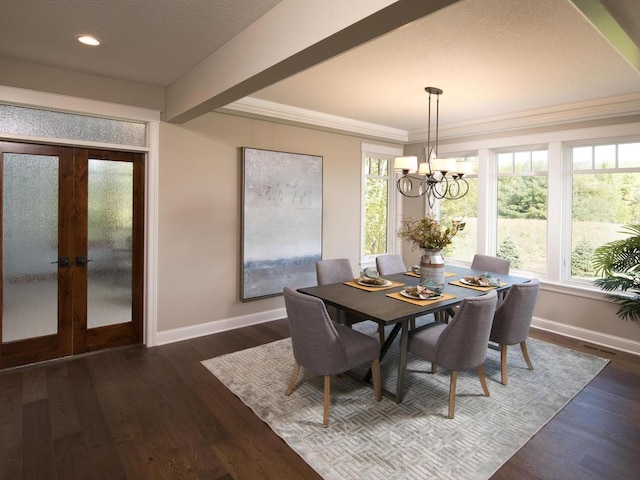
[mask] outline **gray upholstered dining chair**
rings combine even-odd
[[[397,254],[384,254],[376,257],[376,267],[379,274],[383,276],[388,275],[399,273],[405,273],[407,270],[401,256]]]
[[[471,264],[471,269],[481,270],[487,272],[495,273],[504,275],[508,275],[510,271],[510,260],[503,258],[487,255],[479,254],[475,254]]]
[[[339,258],[335,259],[329,259],[321,260],[316,262],[316,273],[318,285],[323,285],[348,281],[354,279],[352,268],[349,260],[345,258]]]
[[[381,400],[380,367],[379,358],[380,346],[374,338],[341,325],[335,325],[328,316],[323,300],[297,292],[285,286],[284,291],[285,304],[290,327],[291,338],[295,363],[291,379],[286,392],[287,397],[292,393],[301,366],[315,374],[324,376],[324,395],[323,426],[328,428],[329,420],[330,381],[332,375],[339,374],[370,361],[376,402]]]
[[[316,262],[316,273],[318,285],[323,285],[350,281],[354,279],[352,268],[349,260],[345,258],[340,258],[336,259],[329,259],[321,260]],[[349,325],[363,321],[364,319],[358,318],[343,311],[330,307],[328,310],[331,318],[339,324]],[[378,332],[380,340],[380,344],[384,343],[385,334],[383,325],[378,325]]]
[[[316,262],[316,273],[318,285],[323,285],[349,281],[354,279],[352,268],[349,260],[345,258],[331,259],[321,260]],[[349,324],[354,323],[354,319],[347,316],[346,312],[338,310],[333,307],[327,307],[328,311],[331,318],[336,322],[340,324]]]
[[[529,369],[533,371],[533,366],[529,357],[526,344],[534,309],[540,289],[540,281],[536,277],[528,281],[512,285],[503,300],[497,308],[494,315],[490,336],[491,341],[499,344],[501,353],[501,381],[502,385],[507,385],[507,349],[509,345],[520,344],[523,357]]]
[[[456,385],[458,372],[477,368],[479,378],[485,397],[490,395],[486,382],[483,364],[486,358],[490,331],[497,300],[497,294],[493,290],[481,296],[464,298],[450,323],[435,322],[409,332],[408,350],[432,364],[432,373],[436,373],[438,365],[450,371],[450,380],[448,418],[454,418]]]

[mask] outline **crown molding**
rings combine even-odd
[[[561,105],[512,114],[489,117],[439,126],[439,139],[459,138],[475,135],[488,135],[503,132],[559,125],[632,115],[640,114],[640,94],[627,95]],[[427,142],[427,128],[418,130],[409,132],[409,139],[407,143]]]
[[[408,132],[404,130],[323,113],[249,97],[246,97],[215,111],[295,125],[303,125],[322,130],[348,134],[353,134],[369,138],[402,143],[406,143],[408,139]]]
[[[640,93],[560,105],[512,114],[489,117],[439,126],[439,139],[460,138],[479,135],[488,135],[503,132],[582,122],[640,114]],[[245,97],[222,108],[218,112],[251,117],[295,125],[301,125],[326,131],[357,135],[369,138],[401,143],[418,143],[427,141],[427,127],[412,131],[403,130],[322,113],[249,97]]]

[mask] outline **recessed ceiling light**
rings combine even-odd
[[[78,41],[86,45],[93,46],[97,46],[101,44],[100,40],[93,36],[89,35],[77,35],[76,37]]]

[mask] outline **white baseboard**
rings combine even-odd
[[[156,338],[156,345],[161,345],[226,331],[258,324],[280,319],[286,318],[286,312],[285,308],[281,308],[264,312],[214,321],[202,324],[158,332]]]
[[[640,355],[640,342],[638,342],[627,339],[606,334],[599,332],[534,317],[532,323],[532,327],[547,331],[568,337],[581,340],[613,349],[637,355]]]
[[[259,313],[225,319],[187,327],[157,332],[156,344],[161,345],[227,331],[280,319],[286,318],[286,310],[282,308]],[[640,355],[640,342],[635,341],[569,325],[534,317],[531,325],[535,328],[547,331],[568,337],[584,341],[637,355]]]

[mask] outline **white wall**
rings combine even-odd
[[[278,124],[230,115],[211,113],[181,125],[162,123],[160,129],[159,240],[158,321],[159,343],[196,334],[250,323],[282,314],[283,300],[279,297],[243,302],[239,301],[240,244],[241,146],[323,156],[323,258],[345,257],[350,259],[355,275],[359,265],[360,213],[361,138]]]

